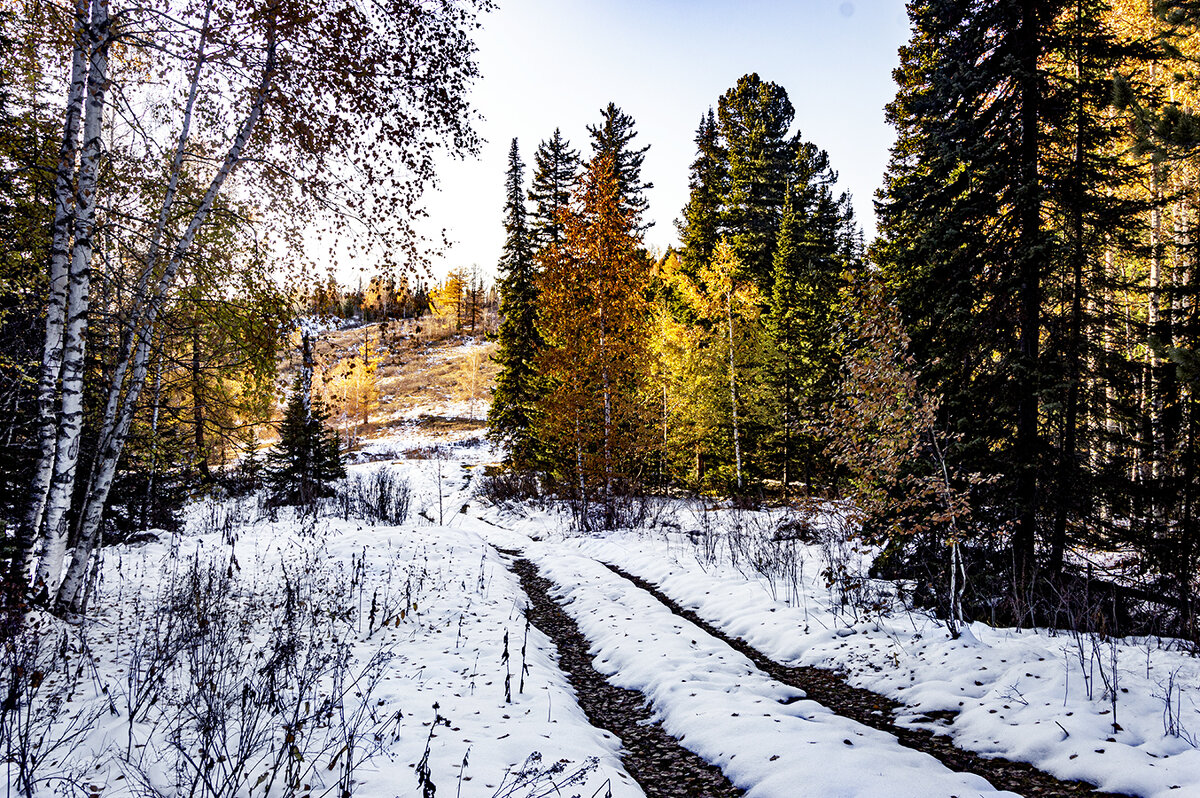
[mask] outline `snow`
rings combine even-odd
[[[537,545],[534,560],[548,577],[561,587],[567,610],[593,645],[596,667],[618,685],[646,693],[666,730],[699,756],[718,765],[734,784],[745,789],[751,798],[787,798],[796,794],[796,785],[804,783],[806,792],[823,796],[869,796],[1000,795],[981,777],[950,772],[932,757],[901,747],[894,737],[836,715],[762,673],[747,658],[694,625],[673,615],[665,606],[589,558],[564,552],[561,546]]]
[[[963,748],[1033,764],[1062,779],[1085,779],[1108,791],[1146,796],[1178,796],[1180,788],[1200,792],[1200,751],[1182,737],[1164,734],[1164,698],[1169,677],[1185,691],[1179,700],[1185,731],[1200,731],[1196,689],[1200,682],[1200,662],[1188,654],[1159,647],[1157,640],[1125,640],[1117,643],[1118,731],[1113,731],[1111,709],[1100,673],[1112,651],[1102,642],[1103,663],[1094,658],[1091,641],[1065,633],[995,629],[976,622],[963,639],[951,640],[943,625],[917,613],[850,621],[833,608],[820,572],[820,552],[810,551],[812,578],[798,607],[772,600],[765,586],[728,564],[706,568],[679,543],[629,535],[609,540],[582,540],[572,544],[581,554],[616,565],[659,586],[670,597],[728,634],[738,636],[779,662],[844,670],[852,684],[879,692],[907,705],[902,719],[914,724],[928,712],[959,712],[953,723],[937,727]],[[1092,685],[1090,700],[1078,656],[1082,643]]]
[[[1171,641],[1126,640],[1094,647],[1088,637],[970,625],[959,640],[928,616],[889,609],[887,584],[859,583],[877,600],[877,611],[849,611],[835,598],[821,573],[832,556],[863,570],[874,552],[798,542],[772,548],[764,536],[779,518],[666,499],[649,508],[647,528],[584,538],[571,533],[568,513],[556,503],[491,506],[472,492],[486,464],[500,459],[475,430],[439,435],[408,424],[365,446],[351,472],[396,469],[413,490],[409,518],[399,526],[264,512],[251,500],[193,505],[185,532],[146,545],[109,548],[89,618],[80,628],[42,617],[48,642],[64,634],[72,681],[48,679],[43,694],[68,685],[72,693],[53,727],[61,737],[73,721],[87,732],[54,756],[38,795],[75,788],[108,796],[180,793],[177,769],[197,731],[166,710],[202,704],[216,688],[195,683],[202,664],[184,664],[162,683],[159,697],[130,721],[130,705],[149,675],[145,660],[165,603],[213,601],[231,624],[210,644],[229,660],[212,682],[267,684],[266,660],[288,636],[285,618],[306,618],[290,633],[301,652],[344,651],[346,666],[320,672],[312,695],[341,695],[340,712],[370,718],[371,739],[358,741],[351,793],[369,798],[420,795],[417,772],[423,761],[439,795],[524,796],[560,783],[563,796],[641,796],[619,761],[620,741],[587,722],[544,634],[524,622],[525,597],[496,547],[520,550],[539,567],[590,644],[596,668],[620,686],[641,691],[664,728],[755,798],[809,794],[825,796],[979,796],[1001,794],[977,776],[952,772],[932,758],[901,746],[894,737],[842,717],[761,673],[750,661],[600,564],[610,563],[647,580],[727,634],[738,636],[779,662],[841,669],[851,682],[904,703],[901,721],[949,735],[963,748],[1033,763],[1061,778],[1090,780],[1105,790],[1145,796],[1200,795],[1200,751],[1190,743],[1200,734],[1200,663]],[[312,751],[299,762],[310,796],[338,795],[340,723],[327,721],[297,730]],[[274,722],[242,782],[221,795],[263,795],[254,785],[290,732]],[[545,774],[541,786],[514,787],[514,774],[527,763]],[[1111,679],[1116,654],[1117,731],[1101,673]],[[737,527],[751,548],[732,547],[727,531]],[[785,554],[773,571],[761,565],[768,552]],[[250,722],[242,718],[229,727],[244,736]],[[832,511],[814,523],[827,526],[837,519]]]

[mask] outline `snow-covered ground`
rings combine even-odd
[[[641,795],[619,763],[620,742],[587,722],[556,665],[548,638],[524,623],[525,596],[495,547],[519,549],[543,571],[593,647],[596,668],[622,686],[643,691],[664,728],[755,797],[1000,795],[979,777],[951,772],[931,757],[904,748],[891,736],[842,718],[760,673],[748,660],[599,564],[605,561],[646,579],[726,633],[739,636],[780,662],[842,668],[853,682],[904,702],[909,723],[934,724],[966,749],[1028,761],[1062,778],[1086,779],[1106,790],[1149,796],[1200,795],[1200,662],[1165,641],[1132,640],[1094,646],[1088,638],[972,625],[965,638],[950,640],[943,626],[919,614],[850,611],[835,599],[822,573],[831,555],[864,567],[868,553],[788,542],[770,578],[745,555],[772,547],[761,534],[779,520],[769,513],[717,511],[681,500],[655,506],[646,527],[592,538],[573,535],[567,514],[552,505],[495,507],[473,494],[487,462],[497,459],[475,430],[437,437],[412,425],[367,446],[358,474],[389,468],[408,481],[413,499],[407,521],[395,526],[352,519],[264,515],[253,502],[194,506],[185,532],[147,545],[109,548],[87,622],[79,628],[44,619],[38,662],[21,673],[41,673],[29,727],[50,729],[40,744],[31,734],[26,747],[45,751],[37,793],[83,792],[95,795],[303,795],[420,796],[424,777],[442,796]],[[751,548],[730,547],[726,532],[737,526]],[[10,792],[20,788],[9,764]],[[6,653],[11,668],[21,652]]]

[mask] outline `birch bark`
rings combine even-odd
[[[234,168],[241,162],[243,152],[263,112],[276,68],[276,44],[274,26],[268,28],[265,64],[251,106],[220,167],[211,180],[208,189],[173,251],[171,257],[148,299],[140,304],[143,311],[135,326],[137,343],[130,360],[122,365],[122,371],[128,366],[129,380],[123,395],[114,403],[112,392],[100,432],[97,456],[79,525],[79,541],[57,597],[59,607],[64,610],[78,611],[92,553],[99,542],[103,512],[116,470],[147,375],[152,340],[155,324],[165,305],[176,276],[200,229],[206,221],[221,189]]]
[[[87,34],[90,50],[83,127],[83,140],[75,199],[74,238],[68,275],[61,359],[60,400],[52,474],[46,503],[41,556],[35,576],[35,588],[53,597],[62,566],[67,542],[67,516],[74,490],[83,418],[83,381],[84,377],[97,180],[102,151],[101,132],[107,86],[107,56],[111,41],[108,0],[96,0]]]
[[[37,390],[38,434],[39,459],[34,471],[29,503],[19,537],[25,553],[22,582],[32,570],[38,556],[33,543],[40,531],[54,467],[58,419],[57,414],[58,380],[61,372],[72,222],[75,214],[73,186],[83,98],[86,87],[90,45],[87,33],[90,0],[77,0],[74,27],[74,42],[63,135],[55,175],[55,213],[52,231],[49,270],[49,288],[42,363]]]

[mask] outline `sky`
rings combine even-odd
[[[870,240],[875,228],[871,199],[882,178],[894,136],[882,109],[895,93],[891,75],[909,31],[903,0],[499,0],[498,9],[484,16],[476,38],[481,75],[471,99],[483,118],[476,128],[486,140],[478,159],[441,159],[440,188],[427,196],[425,234],[439,237],[443,228],[453,245],[432,266],[437,278],[453,267],[479,266],[482,273],[493,278],[503,241],[504,182],[511,139],[518,138],[528,188],[536,147],[558,127],[585,159],[592,152],[586,126],[600,121],[600,109],[611,101],[636,120],[637,146],[651,145],[643,166],[643,179],[650,181],[647,246],[661,250],[677,242],[675,222],[688,199],[688,168],[695,155],[694,134],[701,117],[743,75],[753,72],[786,88],[796,112],[792,129],[828,152],[843,189],[852,192],[856,213]]]

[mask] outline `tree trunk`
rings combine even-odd
[[[1014,385],[1017,401],[1014,465],[1016,472],[1016,525],[1012,539],[1015,586],[1020,601],[1032,583],[1037,527],[1039,437],[1038,433],[1040,318],[1042,296],[1041,275],[1042,266],[1041,191],[1038,163],[1039,148],[1040,90],[1038,79],[1038,59],[1040,48],[1040,26],[1036,0],[1022,0],[1022,21],[1017,31],[1020,75],[1019,80],[1021,126],[1019,148],[1020,176],[1018,220],[1020,328],[1019,354]]]
[[[150,430],[151,446],[151,453],[146,490],[143,499],[140,528],[144,530],[150,528],[150,516],[149,509],[153,501],[158,471],[157,435],[160,415],[162,392],[163,364],[160,356],[156,376],[152,405],[152,414]]]
[[[727,293],[726,299],[729,363],[729,384],[732,415],[732,429],[735,463],[736,490],[740,493],[743,488],[742,457],[739,426],[735,360],[734,333],[732,310],[732,287]]]
[[[1145,367],[1145,404],[1143,410],[1146,417],[1145,424],[1143,482],[1152,495],[1155,491],[1161,463],[1161,406],[1155,378],[1161,367],[1161,359],[1154,342],[1160,332],[1162,297],[1161,285],[1162,277],[1162,224],[1161,201],[1162,166],[1156,157],[1151,164],[1150,179],[1150,208],[1149,235],[1150,254],[1147,308],[1147,326],[1151,345],[1148,349],[1148,357]],[[1156,502],[1152,499],[1148,510],[1153,514]]]
[[[1077,429],[1080,399],[1081,348],[1083,317],[1083,275],[1086,259],[1083,210],[1086,194],[1083,184],[1085,167],[1084,127],[1085,117],[1082,55],[1077,44],[1075,70],[1076,116],[1070,199],[1070,226],[1071,240],[1070,263],[1072,281],[1071,312],[1065,356],[1067,389],[1064,412],[1063,431],[1059,457],[1058,489],[1048,571],[1055,576],[1061,574],[1065,550],[1067,517],[1075,492],[1074,477],[1077,454]],[[1080,24],[1077,5],[1076,36],[1081,35],[1077,29]]]
[[[99,539],[100,524],[118,461],[126,440],[146,377],[154,325],[166,302],[175,278],[200,228],[205,222],[226,179],[242,158],[242,153],[263,111],[276,62],[276,45],[273,22],[268,21],[266,59],[254,100],[223,161],[175,248],[168,263],[148,300],[141,303],[144,310],[136,329],[138,342],[131,359],[120,365],[118,369],[131,368],[129,382],[123,397],[115,399],[112,389],[100,432],[98,451],[79,526],[79,541],[59,594],[58,603],[63,609],[78,610],[91,552]]]
[[[26,512],[17,534],[19,551],[12,559],[13,582],[24,582],[35,565],[35,548],[32,543],[40,533],[54,468],[58,425],[57,404],[59,379],[62,366],[72,223],[75,216],[74,192],[75,164],[81,118],[81,107],[86,87],[91,45],[89,20],[90,0],[77,0],[75,12],[74,39],[63,136],[56,169],[54,190],[55,208],[50,251],[48,297],[42,362],[37,389],[37,429],[39,458],[34,470]]]
[[[606,347],[606,333],[604,313],[601,308],[600,323],[600,348],[604,428],[603,433],[603,447],[606,513],[611,513],[611,506],[613,489],[612,438],[613,427],[612,418],[612,394],[609,369],[609,360]]]
[[[199,319],[193,313],[191,337],[190,386],[193,404],[193,440],[196,451],[196,464],[204,484],[209,485],[213,484],[214,480],[209,467],[207,445],[205,437],[205,404],[203,387],[201,382],[202,372]]]
[[[35,576],[36,590],[48,599],[55,595],[67,545],[68,531],[68,513],[73,499],[82,428],[86,343],[97,182],[101,149],[102,124],[107,84],[107,56],[111,39],[107,0],[96,0],[88,33],[92,46],[89,64],[83,128],[83,141],[75,200],[74,240],[68,276],[60,387],[61,399],[50,489],[46,503],[42,553]]]

